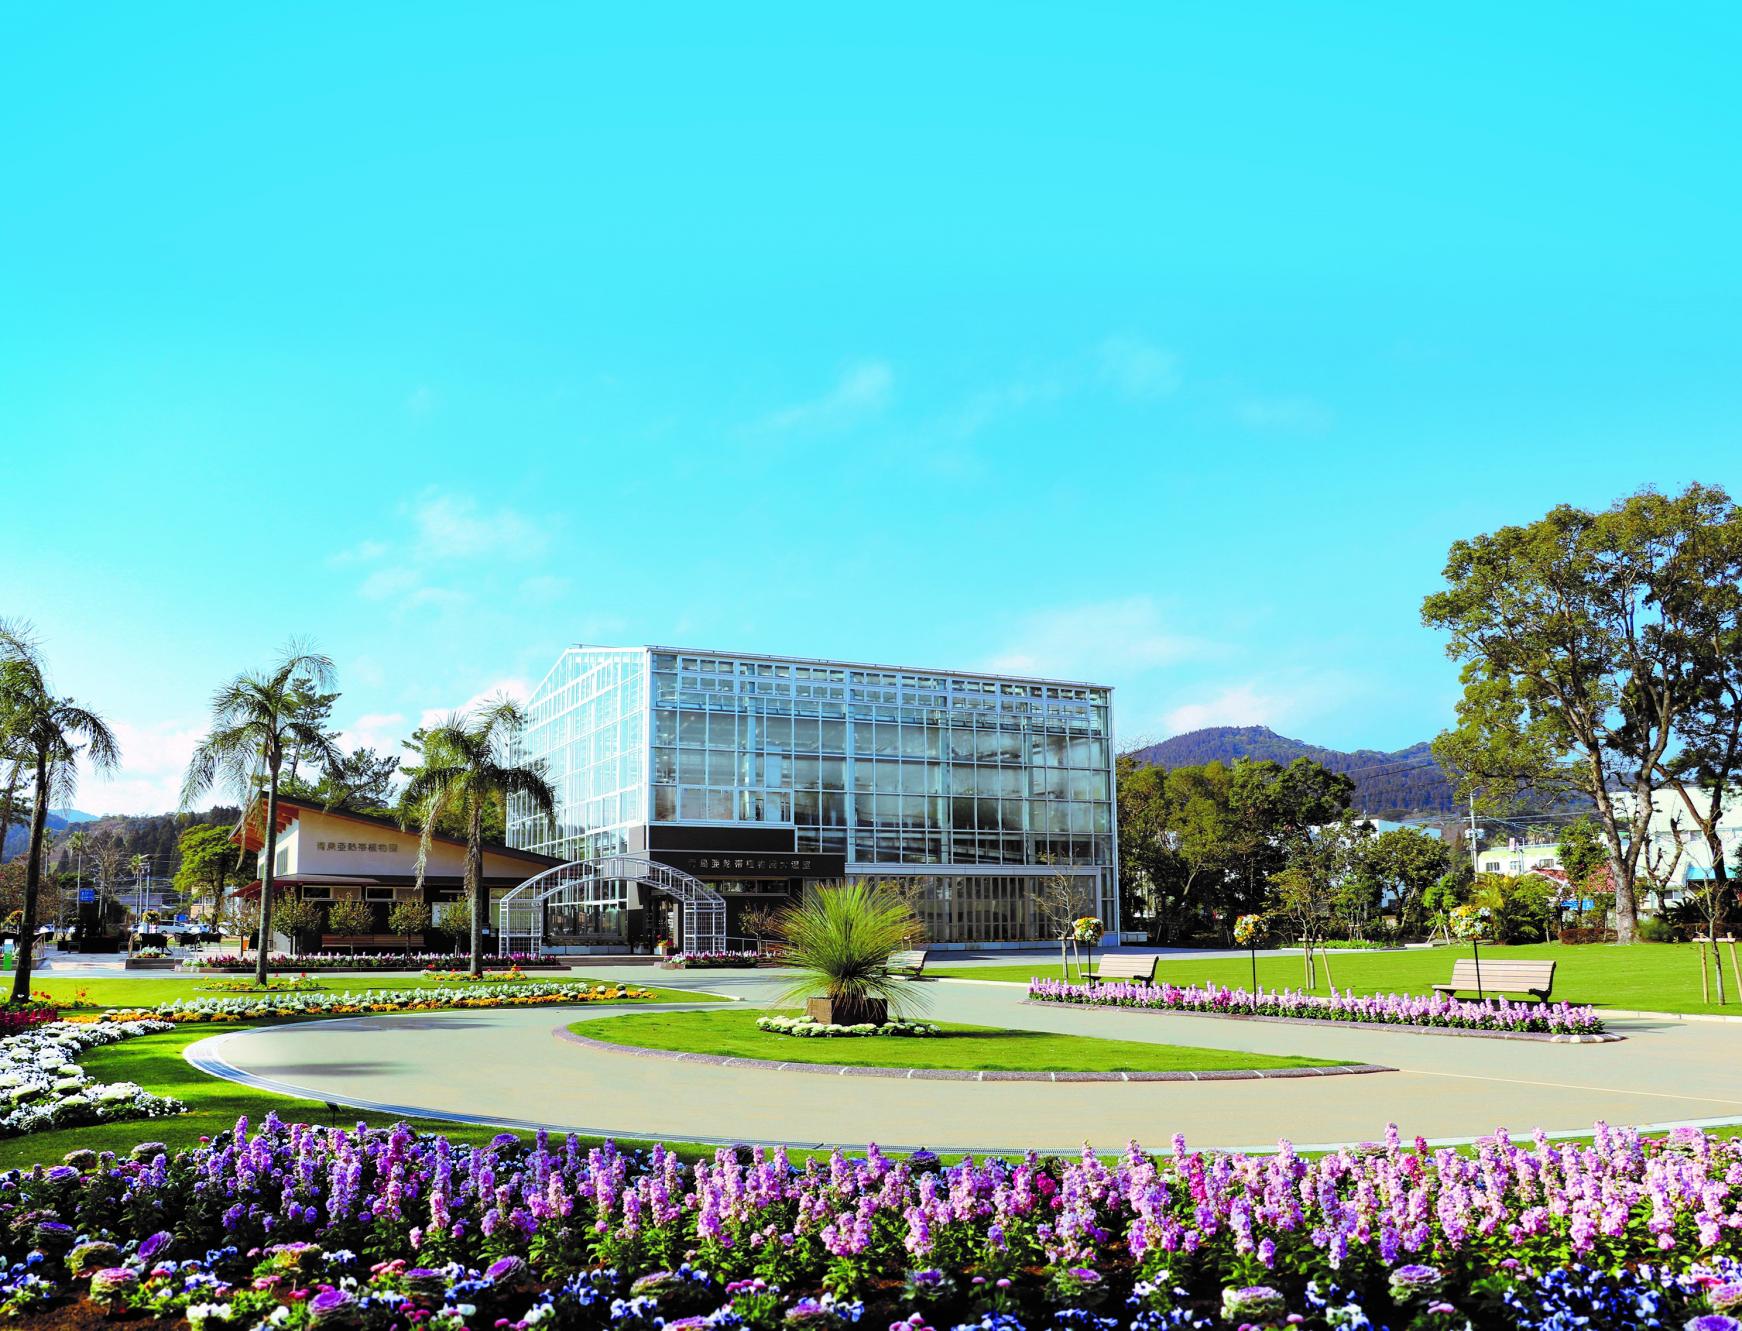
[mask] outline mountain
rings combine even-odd
[[[1380,817],[1457,811],[1451,782],[1435,760],[1426,741],[1390,753],[1373,750],[1340,751],[1283,736],[1264,726],[1213,727],[1185,733],[1135,751],[1132,756],[1140,762],[1170,768],[1201,765],[1213,760],[1229,765],[1238,758],[1267,759],[1286,765],[1297,757],[1306,757],[1330,769],[1350,775],[1356,783],[1354,805],[1358,811]]]
[[[46,828],[57,837],[73,824],[96,821],[99,816],[68,809],[58,810],[51,809],[45,819]],[[8,860],[14,856],[23,853],[28,843],[29,832],[28,823],[20,821],[13,824],[6,832],[3,843],[0,847],[0,863]]]

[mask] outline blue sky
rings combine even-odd
[[[38,624],[61,686],[121,725],[128,771],[80,792],[88,810],[167,808],[212,686],[300,632],[337,658],[349,734],[389,746],[426,714],[538,676],[568,641],[655,641],[941,666],[1002,666],[1114,683],[1123,739],[1254,721],[1325,744],[1398,748],[1447,723],[1455,673],[1416,616],[1451,541],[1570,501],[1600,505],[1643,484],[1742,483],[1742,122],[1732,72],[1742,19],[1735,7],[1200,5],[581,8],[579,6],[17,7],[0,21],[0,489],[7,511],[0,610]]]

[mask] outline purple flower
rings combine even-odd
[[[1733,1314],[1742,1309],[1742,1282],[1733,1281],[1713,1286],[1707,1290],[1706,1297],[1713,1310],[1722,1313]]]
[[[311,1327],[335,1327],[348,1325],[355,1321],[359,1312],[356,1301],[348,1291],[332,1287],[324,1287],[308,1301],[308,1320]]]
[[[173,1241],[173,1235],[167,1231],[157,1231],[142,1241],[137,1251],[137,1255],[140,1261],[149,1263],[168,1248]]]
[[[1735,1318],[1722,1313],[1707,1313],[1693,1318],[1685,1323],[1685,1331],[1742,1331],[1742,1323]]]

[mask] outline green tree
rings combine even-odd
[[[114,771],[119,761],[119,745],[104,719],[67,698],[54,696],[48,684],[43,660],[28,632],[13,624],[0,629],[0,731],[7,743],[28,756],[32,773],[31,814],[18,964],[12,987],[12,1002],[29,1002],[35,934],[46,841],[46,814],[52,802],[71,803],[81,758],[100,771]]]
[[[395,803],[395,786],[400,764],[398,757],[383,755],[373,748],[359,747],[342,756],[333,767],[322,769],[317,780],[311,781],[305,777],[285,778],[281,794],[332,808],[375,814],[388,812]]]
[[[546,779],[543,762],[517,763],[511,749],[525,718],[516,703],[499,696],[468,715],[454,714],[422,736],[422,764],[412,771],[402,797],[402,826],[416,819],[421,828],[417,866],[417,886],[422,887],[428,852],[443,818],[457,814],[464,819],[467,850],[464,887],[471,905],[470,974],[475,978],[483,976],[483,926],[490,910],[483,870],[484,818],[486,809],[513,796],[523,797],[545,819],[555,818],[555,793]]]
[[[336,900],[329,906],[327,914],[328,926],[333,933],[340,935],[363,935],[372,932],[373,920],[373,911],[366,902],[355,898]]]
[[[420,900],[409,900],[395,903],[388,911],[387,922],[389,930],[409,942],[410,936],[423,934],[430,927],[431,913],[427,904]]]
[[[249,878],[244,871],[246,853],[234,842],[230,831],[216,824],[203,824],[187,828],[178,839],[179,864],[172,881],[174,889],[190,901],[197,901],[203,895],[209,895],[213,903],[212,918],[214,928],[219,925],[226,888],[240,884]]]
[[[1571,820],[1563,829],[1557,847],[1557,857],[1572,887],[1581,891],[1585,889],[1593,872],[1608,862],[1608,854],[1602,843],[1601,834],[1595,821],[1588,815],[1581,815]]]
[[[297,893],[280,901],[275,908],[275,929],[284,933],[290,941],[292,954],[300,953],[303,937],[319,932],[324,920],[324,911],[322,905]]]
[[[1729,867],[1722,831],[1727,810],[1733,809],[1742,780],[1742,512],[1726,499],[1708,504],[1702,524],[1688,536],[1677,577],[1665,584],[1679,602],[1672,618],[1680,627],[1695,692],[1678,725],[1679,745],[1659,763],[1660,776],[1681,806],[1680,813],[1705,843],[1712,871],[1696,892],[1709,936],[1718,938],[1731,894]]]
[[[1318,946],[1326,937],[1358,847],[1371,825],[1345,814],[1334,823],[1314,831],[1305,828],[1292,844],[1286,866],[1269,876],[1271,912],[1287,921],[1303,948],[1307,988],[1316,987]],[[1332,982],[1328,958],[1324,958],[1327,981]]]
[[[1388,895],[1396,904],[1400,930],[1406,933],[1418,932],[1423,922],[1426,892],[1445,874],[1449,865],[1449,853],[1443,841],[1418,828],[1402,827],[1377,834],[1361,844],[1354,858],[1352,874],[1370,883],[1380,900]]]
[[[1448,634],[1447,653],[1462,664],[1458,725],[1435,740],[1434,755],[1459,777],[1460,793],[1502,809],[1530,791],[1577,789],[1591,801],[1614,876],[1618,940],[1633,942],[1638,914],[1634,888],[1652,805],[1652,790],[1685,715],[1700,695],[1699,655],[1691,645],[1698,601],[1678,586],[1699,564],[1696,533],[1734,508],[1724,491],[1696,484],[1674,499],[1645,490],[1597,513],[1563,504],[1536,522],[1453,543],[1444,574],[1447,587],[1423,600],[1422,622]]]
[[[264,847],[259,859],[261,890],[259,904],[256,980],[261,987],[267,985],[280,781],[290,747],[329,766],[339,758],[335,744],[317,725],[305,720],[308,681],[324,685],[333,677],[333,665],[328,657],[293,644],[277,664],[265,672],[244,672],[222,686],[212,698],[212,729],[195,749],[183,782],[182,805],[185,810],[220,781],[234,790],[244,808],[244,820],[254,817],[251,800],[263,786],[265,791],[264,817],[256,821]]]

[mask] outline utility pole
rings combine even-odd
[[[1469,797],[1470,836],[1469,834],[1472,874],[1476,873],[1479,865],[1478,848],[1478,829],[1476,824],[1473,791]]]

